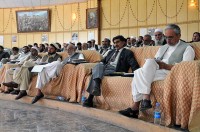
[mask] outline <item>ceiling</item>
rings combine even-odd
[[[88,0],[0,0],[0,8],[10,8],[25,7],[29,7],[42,6],[57,5],[65,4],[74,3],[81,2],[85,2]]]

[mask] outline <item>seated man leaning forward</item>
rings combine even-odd
[[[44,97],[44,95],[41,91],[41,90],[45,85],[46,84],[53,78],[57,77],[60,73],[61,70],[64,66],[65,65],[69,63],[74,59],[84,59],[84,58],[83,54],[76,52],[74,51],[76,51],[76,47],[72,44],[69,44],[67,48],[67,52],[69,56],[62,61],[63,62],[57,61],[53,63],[49,64],[48,64],[44,67],[46,68],[41,71],[43,72],[38,73],[38,76],[36,86],[37,90],[37,94],[32,101],[32,104],[36,103],[37,101],[43,97]]]
[[[134,71],[139,67],[139,66],[137,62],[134,57],[133,52],[123,47],[127,46],[126,45],[126,39],[122,36],[120,35],[113,38],[113,42],[115,45],[115,49],[111,50],[105,58],[98,64],[92,69],[92,76],[87,91],[90,93],[88,98],[83,104],[84,107],[93,107],[93,100],[94,96],[100,96],[101,92],[100,86],[101,82],[102,79],[104,75],[108,75],[114,72],[128,72],[128,71],[131,66],[133,72]]]
[[[24,63],[17,74],[15,76],[11,82],[7,83],[3,83],[3,85],[10,87],[18,88],[16,87],[20,86],[19,87],[20,92],[19,92],[18,96],[16,96],[15,100],[22,98],[22,97],[27,95],[26,90],[28,90],[28,88],[30,81],[31,77],[31,73],[29,69],[29,68],[33,67],[36,63],[52,63],[54,61],[61,61],[61,56],[56,53],[58,47],[57,44],[50,44],[48,51],[48,55],[46,55],[39,61],[41,62],[36,61],[32,59],[27,59],[29,60],[24,62]],[[32,47],[31,53],[33,54],[33,53],[38,56],[38,51],[39,51],[36,47]],[[37,49],[37,51],[33,50],[36,49]],[[32,60],[34,61],[31,61]]]
[[[156,59],[147,59],[143,67],[135,71],[134,74],[135,75],[132,82],[132,94],[134,103],[133,104],[131,108],[128,108],[124,110],[119,111],[119,113],[125,116],[134,118],[138,118],[139,112],[139,110],[142,111],[152,108],[150,97],[151,87],[152,82],[159,80],[164,80],[169,72],[173,68],[176,63],[179,63],[183,61],[190,61],[194,60],[195,55],[194,51],[192,47],[186,43],[180,41],[181,33],[180,27],[174,24],[170,24],[166,27],[165,32],[165,34],[167,42],[167,44],[161,47],[158,51],[155,56]],[[141,101],[141,106],[139,109],[140,103]]]
[[[29,68],[34,66],[35,63],[40,61],[42,57],[38,55],[39,51],[37,47],[32,47],[31,50],[31,55],[27,57],[24,63],[20,65],[22,66],[20,67],[19,67],[17,72],[15,71],[17,73],[9,75],[10,77],[10,79],[4,79],[6,80],[10,80],[10,82],[4,83],[3,84],[3,85],[8,87],[8,89],[3,93],[8,93],[15,94],[17,95],[20,91],[21,90],[24,89],[28,88],[28,86],[30,78],[31,75],[29,70],[28,70]],[[20,82],[21,83],[17,83],[15,83],[19,81],[17,81],[15,80],[19,80],[20,77],[23,80],[21,81]],[[19,91],[18,86],[18,84],[20,84],[20,90]],[[13,88],[17,88],[17,89],[14,90]],[[23,93],[26,94],[26,91]],[[7,74],[6,77],[7,78],[8,78]],[[10,72],[6,73],[9,74],[9,73]],[[13,71],[12,68],[11,70]]]

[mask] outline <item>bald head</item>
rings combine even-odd
[[[67,51],[68,55],[73,55],[75,53],[76,49],[75,45],[71,44],[70,43],[67,47]]]
[[[87,50],[88,48],[88,44],[87,43],[83,43],[82,46],[82,50]]]

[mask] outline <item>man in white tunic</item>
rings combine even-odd
[[[27,58],[23,64],[19,69],[19,70],[10,82],[3,83],[3,85],[4,85],[13,89],[14,88],[18,88],[16,89],[12,92],[14,94],[15,93],[19,95],[14,99],[19,99],[17,98],[25,96],[27,95],[26,91],[28,88],[28,86],[30,82],[31,76],[31,71],[30,73],[29,68],[33,67],[35,64],[36,63],[40,61],[42,57],[38,55],[39,51],[40,50],[36,47],[32,47],[31,50],[31,55],[27,57]],[[8,88],[7,93],[10,91]]]
[[[43,92],[42,94],[41,90],[51,79],[56,77],[59,76],[60,72],[62,68],[63,67],[68,63],[72,63],[70,62],[74,59],[84,59],[84,58],[83,54],[76,52],[76,48],[73,44],[69,44],[67,48],[67,52],[69,56],[62,61],[63,62],[57,61],[53,62],[46,65],[45,64],[45,68],[41,71],[43,72],[38,73],[37,83],[36,84],[36,88],[38,89],[37,96],[32,100],[32,104],[37,102],[37,101],[43,97],[44,97]]]
[[[134,72],[134,77],[132,83],[132,94],[134,103],[131,107],[124,110],[119,111],[119,113],[125,116],[131,117],[134,118],[138,118],[139,112],[139,110],[142,111],[152,108],[150,97],[151,87],[152,82],[159,80],[164,80],[167,75],[176,63],[178,63],[182,61],[190,61],[194,60],[195,54],[195,53],[192,47],[186,43],[180,41],[181,33],[180,27],[174,24],[170,24],[166,27],[165,32],[165,34],[167,42],[167,44],[161,47],[158,51],[155,56],[156,59],[147,59],[144,65],[140,68]],[[139,109],[140,103],[141,101],[141,106]]]

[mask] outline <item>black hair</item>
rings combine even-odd
[[[29,47],[27,46],[23,46],[23,48],[25,48],[29,49]]]
[[[194,32],[193,35],[193,37],[195,33],[196,34],[200,37],[200,33],[198,32]]]
[[[90,41],[88,41],[86,42],[91,44],[93,42]]]
[[[56,43],[61,50],[61,44],[57,42]]]
[[[15,51],[19,52],[19,48],[17,47],[13,47],[12,50]]]
[[[81,42],[79,42],[76,44],[81,46],[82,45]]]
[[[0,45],[0,48],[4,50],[4,47]]]
[[[34,43],[33,46],[38,46],[38,44],[36,43]]]
[[[119,39],[121,40],[119,41],[123,41],[126,42],[127,41],[126,38],[125,38],[121,35],[119,35],[117,36],[112,39],[112,40],[114,44],[114,40]]]

